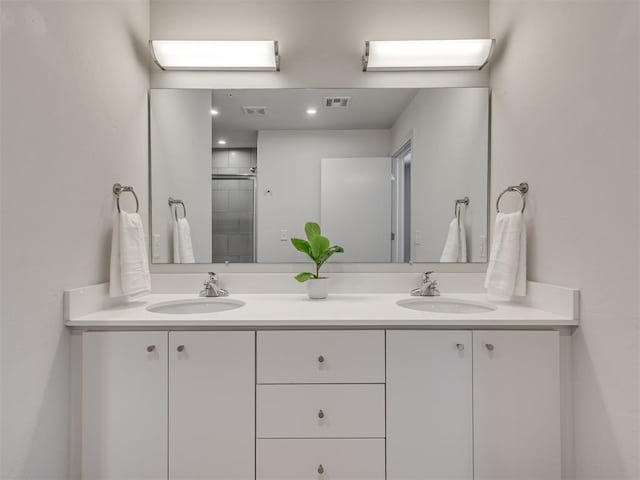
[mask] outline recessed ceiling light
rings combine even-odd
[[[220,145],[226,145],[226,143],[227,143],[225,139],[220,139],[216,142]]]
[[[312,107],[306,110],[306,113],[309,115],[313,115],[317,114],[317,109],[316,109]]]
[[[212,116],[213,115],[214,116],[219,114],[219,111],[215,109],[212,108],[210,112]]]

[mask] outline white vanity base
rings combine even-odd
[[[79,297],[81,301],[67,304],[66,324],[72,328],[74,382],[73,395],[73,478],[97,480],[207,478],[212,479],[389,480],[458,478],[462,479],[559,480],[571,462],[570,357],[570,331],[577,326],[577,291],[540,287],[535,295],[548,300],[555,312],[532,307],[536,298],[519,303],[494,303],[498,310],[479,314],[450,314],[419,312],[398,307],[395,302],[407,294],[334,293],[326,300],[314,303],[303,294],[253,294],[231,295],[246,302],[246,307],[221,313],[178,316],[153,314],[145,309],[155,302],[194,297],[186,294],[155,294],[131,303],[105,302],[101,311],[89,311],[97,286],[67,293],[67,300]],[[483,294],[471,293],[450,296],[480,302],[490,301]]]

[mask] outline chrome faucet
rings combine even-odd
[[[423,282],[421,286],[412,290],[410,293],[414,296],[439,296],[440,292],[438,288],[438,284],[437,280],[433,280],[428,277],[435,272],[431,271],[427,272],[423,275]]]
[[[204,282],[204,289],[200,291],[199,295],[202,297],[221,297],[230,295],[228,291],[218,286],[218,282],[216,274],[213,272],[209,272],[209,279]]]

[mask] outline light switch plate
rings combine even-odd
[[[155,260],[156,259],[160,257],[160,235],[158,234],[153,234],[152,239],[152,256]]]

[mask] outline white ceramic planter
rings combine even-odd
[[[328,294],[328,278],[324,277],[314,278],[307,280],[307,285],[308,295],[310,299],[322,299],[327,298]]]

